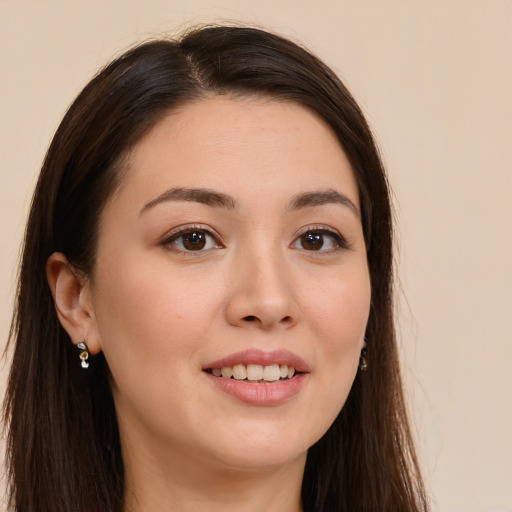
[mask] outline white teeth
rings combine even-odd
[[[223,379],[224,378],[231,378],[233,375],[233,369],[230,367],[223,367],[221,371]],[[213,374],[213,371],[212,372]]]
[[[248,365],[247,366],[247,379],[253,381],[258,381],[262,379],[263,379],[264,372],[262,367],[263,366],[254,364],[250,364]]]
[[[238,364],[231,367],[215,368],[210,371],[215,376],[229,379],[232,377],[237,380],[241,380],[273,382],[277,381],[281,379],[292,378],[295,374],[295,370],[292,366],[275,364],[263,366],[256,364],[249,364],[246,366],[242,364]]]
[[[245,366],[240,364],[238,364],[233,367],[233,377],[237,380],[241,380],[246,379],[247,375],[247,371]]]
[[[274,365],[265,366],[262,372],[262,376],[263,380],[273,382],[271,381],[276,381],[280,379],[281,375],[280,374],[280,369],[279,365],[276,364]]]

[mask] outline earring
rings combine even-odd
[[[367,369],[367,363],[365,358],[367,350],[367,345],[366,338],[363,343],[363,346],[361,350],[359,367],[361,371],[366,371]]]
[[[89,362],[88,364],[87,360],[89,356],[88,348],[86,344],[85,339],[84,339],[80,342],[79,342],[77,346],[81,351],[79,355],[81,362],[81,367],[85,369],[89,367]]]

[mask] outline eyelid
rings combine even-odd
[[[298,241],[300,237],[309,232],[319,232],[325,235],[333,237],[337,245],[336,249],[351,249],[351,245],[343,235],[336,229],[326,225],[315,224],[303,227],[296,233],[294,237],[291,245],[295,244]],[[306,251],[309,253],[318,255],[324,253],[331,253],[334,251],[330,250],[331,251]]]
[[[174,252],[184,253],[197,255],[199,253],[208,251],[209,249],[201,251],[188,251],[182,250],[172,245],[174,241],[178,239],[185,234],[190,232],[197,231],[203,232],[214,239],[216,244],[216,248],[225,248],[220,235],[212,228],[206,225],[194,224],[186,224],[178,226],[167,232],[159,243],[159,245],[165,247]]]

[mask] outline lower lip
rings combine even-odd
[[[253,383],[243,380],[229,379],[215,376],[205,372],[205,374],[218,389],[231,396],[247,404],[262,406],[267,406],[278,405],[289,400],[298,394],[307,380],[308,373],[299,374],[290,379],[282,380],[271,383]]]

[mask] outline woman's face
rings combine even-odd
[[[129,156],[122,184],[102,214],[99,231],[97,262],[88,285],[93,312],[88,341],[93,350],[103,350],[111,370],[113,391],[125,457],[138,450],[154,460],[193,461],[233,468],[265,468],[304,459],[307,449],[324,434],[343,406],[356,373],[370,305],[370,284],[359,210],[358,191],[350,164],[331,130],[317,116],[296,104],[258,98],[238,100],[216,97],[184,106],[165,117],[138,143]]]

